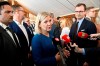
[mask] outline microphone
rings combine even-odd
[[[67,66],[66,62],[65,64],[66,59],[64,57],[63,51],[61,47],[60,48],[60,44],[57,44],[57,49],[58,47],[59,52],[63,65],[63,66]],[[61,40],[58,38],[54,38],[56,42],[59,42]]]
[[[95,37],[89,37],[91,36],[84,32],[78,32],[78,37],[85,39],[96,40],[100,40],[100,37],[99,36]]]
[[[61,38],[64,42],[64,45],[65,43],[67,47],[70,51],[71,49],[71,48],[69,44],[71,44],[71,40],[69,36],[66,34],[61,37]]]
[[[86,39],[86,38],[90,38],[90,37],[87,33],[83,32],[78,32],[78,37]]]
[[[64,42],[68,44],[69,42],[70,44],[70,40],[71,41],[69,36],[66,34],[61,37],[61,38]]]

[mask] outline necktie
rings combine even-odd
[[[77,35],[78,27],[78,23],[80,22],[76,22],[76,24],[75,31]]]
[[[74,41],[76,38],[78,26],[78,23],[80,22],[76,22],[75,26],[74,37]]]
[[[19,43],[13,31],[8,27],[5,29],[8,29],[11,33],[17,46],[17,47],[21,47],[19,45]]]

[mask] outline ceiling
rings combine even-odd
[[[21,4],[29,10],[35,14],[37,14],[39,12],[45,11],[54,13],[55,17],[59,16],[63,16],[74,13],[74,9],[76,4],[79,3],[85,3],[87,7],[92,6],[97,7],[95,8],[100,8],[100,0],[16,0],[17,2]]]

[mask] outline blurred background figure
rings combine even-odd
[[[33,24],[31,24],[29,17],[25,17],[24,20],[24,21],[28,26],[29,29],[32,35],[33,34],[34,36],[34,29],[35,25]]]
[[[87,7],[86,10],[86,17],[84,17],[88,20],[92,21],[92,18],[96,17],[96,14],[95,7],[91,6],[89,7]]]
[[[100,33],[100,9],[97,13],[96,17],[96,21],[95,24],[97,29],[97,33]],[[100,40],[98,40],[98,47],[100,47]]]
[[[73,23],[74,22],[70,19],[72,18],[65,17],[61,17],[60,20],[61,33],[60,37],[61,36],[65,34],[69,35],[70,30]]]
[[[23,20],[25,17],[26,12],[25,11],[22,6],[18,5],[14,5],[12,6],[13,10],[13,22],[9,25],[11,29],[15,32],[18,37],[21,48],[21,55],[20,60],[21,58],[21,64],[22,66],[26,66],[33,65],[34,64],[32,60],[29,59],[31,54],[32,54],[31,51],[31,40],[33,36],[33,33],[32,35],[28,27],[28,26]]]

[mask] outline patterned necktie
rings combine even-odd
[[[8,27],[5,29],[8,29],[11,33],[13,37],[17,47],[21,47],[19,45],[19,43],[13,31]]]

